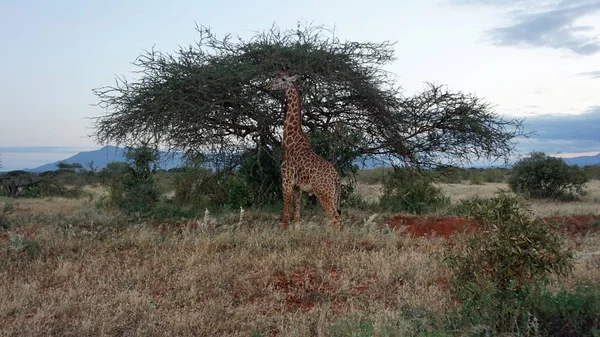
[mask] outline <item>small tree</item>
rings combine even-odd
[[[446,207],[450,204],[450,199],[444,195],[443,190],[439,187],[435,186],[430,176],[421,171],[408,168],[394,168],[394,171],[386,177],[383,190],[383,194],[380,199],[380,204],[384,209],[419,214],[434,212]]]
[[[38,175],[20,170],[14,170],[0,175],[0,188],[5,191],[7,195],[12,197],[23,196],[34,197],[39,196],[62,195],[64,192],[63,187],[52,176]]]
[[[475,198],[464,200],[458,205],[458,211],[472,219],[480,228],[480,232],[468,234],[457,239],[444,254],[444,261],[453,272],[451,291],[462,304],[462,317],[472,324],[491,324],[496,333],[515,332],[527,324],[528,313],[524,308],[527,291],[538,289],[549,281],[549,275],[567,276],[572,272],[573,252],[562,247],[562,239],[542,220],[534,217],[518,197],[510,196],[502,192],[488,199]]]
[[[532,198],[573,198],[581,195],[585,184],[589,179],[585,172],[577,166],[569,166],[563,159],[549,156],[542,152],[533,152],[527,157],[520,160],[515,164],[509,177],[508,184],[513,192],[520,193]]]
[[[127,163],[121,163],[117,162],[108,164],[105,169],[101,171],[100,176],[102,182],[109,190],[110,202],[114,205],[119,207],[126,213],[131,214],[135,213],[140,214],[144,214],[149,212],[159,199],[159,196],[154,184],[153,173],[156,168],[156,162],[159,160],[158,151],[147,147],[142,147],[138,148],[129,148],[126,153]]]
[[[79,163],[73,163],[59,162],[57,165],[58,169],[61,170],[75,172],[82,169],[82,165]]]

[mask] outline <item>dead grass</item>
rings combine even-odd
[[[530,200],[531,209],[538,216],[577,215],[584,214],[600,214],[600,180],[591,180],[586,187],[587,195],[584,196],[581,201],[569,202],[564,202],[548,200]],[[497,191],[501,189],[509,191],[508,185],[504,183],[488,183],[480,185],[458,184],[443,184],[439,185],[444,189],[445,194],[449,196],[453,202],[459,201],[460,199],[472,197],[476,196],[481,197],[490,197]]]
[[[280,232],[278,215],[247,212],[240,224],[239,213],[214,219],[171,223],[144,223],[120,229],[109,226],[116,216],[93,207],[94,200],[49,198],[10,200],[17,208],[11,219],[17,225],[0,237],[0,336],[50,335],[55,336],[113,335],[142,336],[248,336],[255,332],[265,336],[326,336],[342,323],[365,319],[373,323],[376,332],[392,321],[397,334],[406,335],[410,324],[397,314],[400,307],[422,308],[441,315],[453,305],[448,292],[449,273],[439,267],[436,257],[444,248],[442,238],[414,238],[402,233],[387,230],[382,217],[373,217],[367,212],[351,211],[345,216],[346,228],[339,234],[333,233],[317,214],[305,217],[303,222],[286,233]],[[569,237],[566,244],[578,251],[574,276],[564,282],[571,284],[584,279],[600,282],[600,234]],[[469,185],[463,191],[455,187],[453,195],[466,195],[481,186],[480,196],[494,193],[489,185]]]
[[[234,219],[219,219],[220,227],[200,226],[195,222],[176,224],[142,224],[122,230],[97,232],[92,230],[48,225],[22,225],[0,240],[0,293],[5,294],[0,302],[0,318],[3,336],[51,335],[70,336],[95,335],[157,335],[248,336],[252,330],[283,336],[327,335],[334,321],[356,314],[367,316],[377,323],[394,318],[401,303],[441,311],[449,304],[444,277],[431,257],[441,246],[434,240],[408,238],[394,233],[357,226],[335,235],[324,224],[301,226],[284,234],[269,217],[249,214],[246,218],[261,220],[236,225]],[[20,199],[16,202],[18,213],[49,214],[48,203],[55,202],[59,212],[74,212],[77,202]],[[36,253],[15,245],[10,238],[17,235],[38,244],[42,249]]]
[[[600,180],[591,180],[587,185],[587,194],[583,197],[581,201],[565,202],[546,200],[529,200],[533,213],[540,216],[574,215],[587,214],[600,214]],[[474,197],[480,197],[484,198],[493,196],[497,191],[501,189],[509,191],[508,185],[504,183],[486,183],[479,185],[464,183],[459,184],[438,184],[454,204],[462,199]],[[358,184],[355,190],[357,194],[364,198],[366,201],[375,202],[382,195],[381,185]]]

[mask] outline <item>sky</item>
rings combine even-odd
[[[193,44],[197,37],[196,24],[210,27],[218,36],[228,33],[248,37],[275,24],[283,29],[294,28],[300,20],[334,28],[339,38],[356,41],[394,41],[397,59],[386,68],[396,75],[405,95],[415,94],[425,88],[425,82],[444,84],[452,90],[473,93],[491,103],[499,114],[510,117],[526,117],[524,130],[537,132],[533,137],[519,142],[518,150],[525,152],[535,150],[566,156],[600,153],[600,0],[380,0],[360,1],[356,0],[256,1],[140,1],[136,0],[72,1],[18,1],[0,0],[0,160],[5,170],[35,167],[48,162],[63,159],[78,152],[99,148],[92,136],[92,117],[104,115],[91,89],[113,84],[116,74],[132,80],[134,68],[131,63],[137,56],[154,46],[164,52],[174,52],[178,47]]]

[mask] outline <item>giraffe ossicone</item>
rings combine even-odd
[[[315,195],[321,205],[324,209],[331,224],[335,229],[339,230],[341,225],[341,180],[333,165],[315,153],[301,127],[302,123],[302,111],[301,96],[299,90],[295,83],[298,77],[289,70],[285,70],[278,73],[267,85],[267,90],[283,91],[285,95],[285,111],[283,137],[284,158],[281,166],[283,199],[283,229],[287,229],[289,224],[290,206],[294,206],[293,222],[298,222],[300,215],[300,207],[302,191]]]

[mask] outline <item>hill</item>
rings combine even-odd
[[[37,173],[54,170],[56,170],[58,162],[65,162],[71,164],[78,163],[86,168],[91,161],[96,169],[101,169],[107,166],[108,163],[115,162],[122,162],[126,160],[125,155],[125,148],[113,146],[106,146],[100,149],[91,151],[81,152],[66,159],[50,163],[31,169],[25,169],[25,171]],[[175,155],[164,152],[160,152],[161,162],[160,167],[167,170],[176,167],[180,166],[182,162],[183,154],[177,152]],[[565,162],[571,165],[585,166],[588,165],[600,165],[600,153],[594,156],[584,156],[569,158],[564,158]],[[361,169],[370,169],[376,167],[391,167],[390,163],[384,160],[370,158],[362,159],[360,158],[354,161]],[[481,168],[489,167],[489,165],[482,165]]]
[[[565,162],[571,165],[585,166],[588,165],[600,165],[600,153],[594,156],[584,156],[569,158],[564,158]]]
[[[25,169],[25,171],[36,173],[55,170],[57,169],[57,163],[64,162],[70,164],[77,163],[81,164],[84,168],[87,168],[88,164],[93,162],[94,169],[102,169],[112,162],[122,162],[126,161],[124,148],[113,146],[106,146],[98,150],[81,152],[66,159],[50,163],[31,169]],[[168,169],[176,167],[180,165],[182,156],[181,154],[175,154],[172,159],[167,152],[160,152],[161,163],[160,166],[164,169]]]
[[[126,161],[125,154],[125,148],[113,146],[106,146],[98,150],[82,152],[65,159],[53,162],[31,169],[24,169],[24,171],[35,173],[39,173],[48,171],[57,170],[57,163],[64,162],[69,164],[78,163],[87,169],[89,163],[93,162],[93,167],[99,170],[105,168],[110,162],[122,162]],[[164,152],[160,152],[161,162],[160,167],[167,170],[181,165],[183,156],[181,153],[171,154]],[[391,166],[387,161],[370,158],[358,159],[354,162],[362,169],[368,169],[376,167],[387,167]]]

